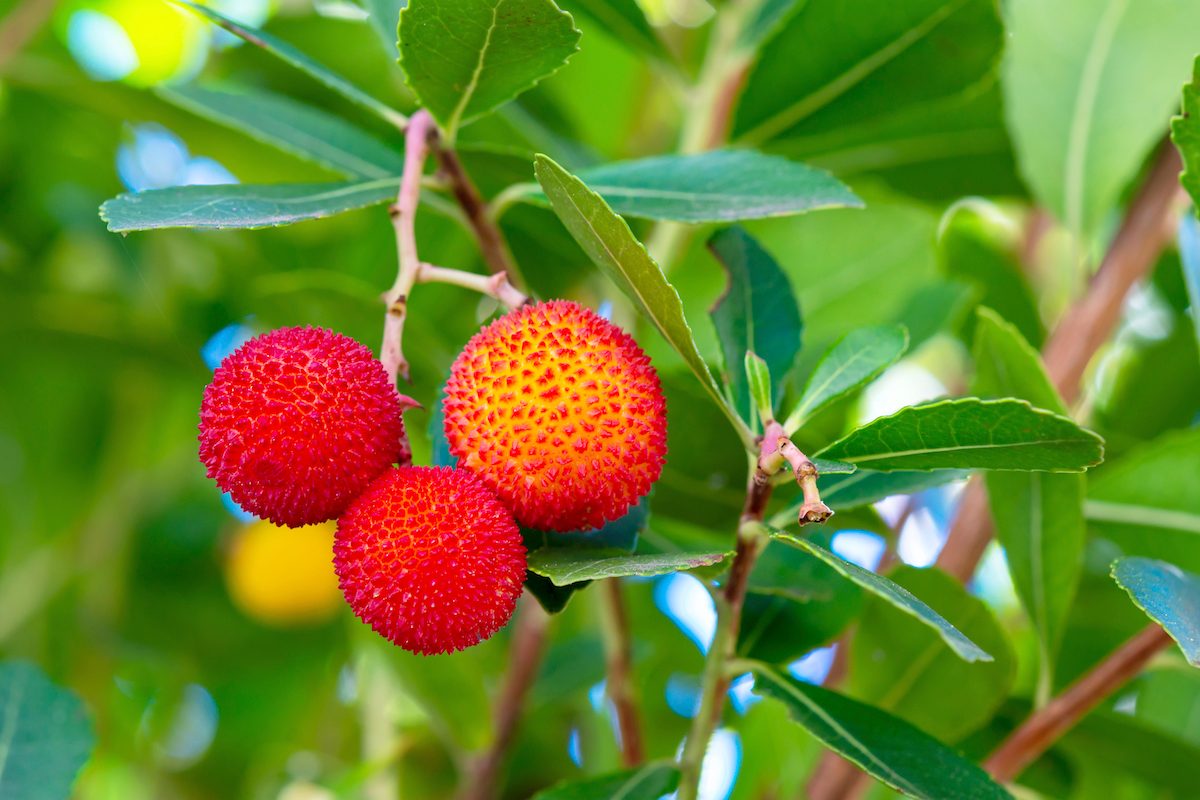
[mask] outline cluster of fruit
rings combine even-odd
[[[200,457],[212,479],[247,511],[278,524],[297,527],[338,519],[332,558],[342,593],[357,615],[383,636],[409,651],[427,654],[455,651],[489,638],[510,620],[525,579],[526,554],[519,526],[563,533],[595,528],[622,516],[658,479],[666,452],[665,405],[659,380],[646,355],[629,335],[593,312],[568,300],[525,305],[477,332],[453,364],[444,397],[445,434],[458,468],[401,466],[408,454],[400,397],[367,347],[336,332],[311,327],[278,329],[247,342],[223,361],[205,391],[200,414]]]

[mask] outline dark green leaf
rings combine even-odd
[[[797,430],[816,413],[850,392],[872,380],[897,361],[906,350],[908,343],[908,332],[901,326],[893,325],[858,329],[843,336],[824,354],[809,378],[799,401],[785,422],[784,427],[789,434]]]
[[[992,661],[993,657],[970,640],[944,618],[901,586],[875,573],[871,572],[841,558],[810,541],[787,534],[777,534],[774,538],[792,546],[800,548],[822,560],[848,579],[934,630],[941,639],[962,659],[967,662]]]
[[[571,597],[578,591],[586,587],[591,581],[585,581],[565,586],[557,586],[549,579],[527,570],[525,583],[525,587],[534,597],[546,612],[550,614],[557,614],[564,610]]]
[[[158,93],[167,100],[215,122],[243,132],[258,140],[298,157],[338,172],[349,178],[383,178],[402,174],[404,166],[403,154],[348,123],[323,111],[260,90],[244,89],[236,92],[217,91],[194,86],[159,88]]]
[[[641,767],[581,781],[561,784],[536,794],[533,800],[656,800],[663,795],[671,792],[678,786],[679,772],[673,762],[648,763]]]
[[[313,78],[357,105],[375,114],[391,124],[403,128],[407,121],[405,116],[365,93],[291,45],[278,39],[263,31],[235,22],[209,7],[194,3],[189,0],[174,0],[249,43],[263,49]]]
[[[1159,0],[1097,3],[1093,0],[1064,0],[1052,3],[1035,0],[1015,0],[1006,5],[1006,25],[1009,36],[1004,65],[1006,112],[1024,177],[1041,204],[1053,212],[1074,233],[1092,235],[1116,205],[1126,184],[1135,176],[1148,152],[1163,135],[1163,121],[1177,104],[1179,88],[1196,53],[1195,31],[1200,27],[1200,4]]]
[[[101,205],[100,214],[110,231],[119,232],[165,228],[263,228],[322,218],[354,209],[383,203],[395,198],[399,178],[358,182],[303,184],[186,186],[119,195]]]
[[[1189,663],[1200,668],[1200,576],[1186,572],[1166,562],[1138,557],[1126,557],[1115,562],[1112,569],[1113,577],[1143,611],[1163,627],[1180,646]]]
[[[0,666],[0,797],[13,800],[64,800],[72,795],[72,785],[91,752],[95,742],[92,726],[82,702],[73,694],[50,682],[39,669],[25,662],[7,662]]]
[[[408,83],[424,107],[438,120],[452,142],[460,125],[486,113],[516,97],[561,68],[576,50],[579,34],[570,17],[550,0],[414,0],[400,13],[399,34],[400,63]]]
[[[1193,61],[1193,74],[1192,81],[1184,86],[1182,100],[1182,115],[1173,118],[1171,122],[1171,137],[1175,145],[1179,150],[1185,167],[1180,181],[1192,198],[1197,207],[1200,207],[1200,55]]]
[[[828,690],[800,682],[763,665],[755,668],[757,690],[784,703],[795,720],[824,744],[881,781],[908,796],[925,800],[944,800],[948,798],[971,798],[975,800],[1011,800],[1011,796],[981,769],[938,741],[901,719]]]
[[[1018,400],[983,401],[977,398],[962,398],[905,408],[893,415],[870,422],[823,450],[820,455],[876,470],[991,469],[1029,471],[1081,471],[1100,462],[1103,455],[1103,440],[1070,420]]]
[[[751,404],[746,374],[740,368],[750,351],[764,361],[777,392],[768,404],[772,408],[788,382],[800,347],[803,324],[791,283],[775,261],[752,237],[738,226],[718,231],[709,239],[708,247],[726,272],[727,288],[710,313],[721,343],[727,377],[732,387],[735,403],[742,414],[748,417]]]
[[[1081,575],[1085,532],[1083,512],[1084,476],[1071,474],[1015,473],[993,472],[986,476],[990,508],[999,542],[1004,547],[1015,588],[1038,634],[1044,690],[1053,686],[1052,670],[1067,615]],[[974,356],[976,371],[972,389],[981,396],[1018,397],[1061,414],[1066,408],[1045,371],[1039,355],[1014,327],[988,308],[980,308],[975,334]]]
[[[938,570],[902,566],[888,574],[894,583],[934,603],[945,611],[947,620],[994,656],[994,661],[984,664],[969,664],[956,657],[933,630],[881,599],[870,599],[858,625],[854,646],[850,650],[849,694],[899,716],[937,738],[955,742],[985,723],[1005,699],[1016,675],[1016,659],[1004,632],[984,602],[969,594],[961,584]]]
[[[616,549],[580,549],[555,547],[539,549],[529,554],[528,567],[530,571],[548,578],[557,586],[567,586],[578,582],[606,578],[661,575],[719,564],[733,554],[726,552],[694,553],[671,553],[632,555]]]
[[[955,470],[879,472],[868,470],[859,470],[849,475],[842,475],[819,481],[823,501],[835,510],[851,509],[874,503],[889,496],[912,494],[951,482],[966,479],[970,474],[970,470]]]
[[[612,35],[615,40],[661,62],[670,63],[672,59],[648,21],[636,0],[565,0],[560,4],[574,15],[589,18]]]
[[[544,155],[537,155],[535,162],[535,172],[556,214],[592,261],[629,297],[684,359],[711,398],[722,410],[746,443],[753,440],[748,428],[724,398],[696,345],[678,294],[658,266],[634,236],[625,221],[581,181]]]

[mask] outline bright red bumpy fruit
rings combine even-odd
[[[526,576],[526,555],[521,535],[511,513],[479,479],[467,472],[443,467],[406,467],[388,470],[340,517],[334,544],[334,564],[344,596],[357,615],[381,635],[405,649],[421,655],[458,651],[489,638],[510,620]]]
[[[294,527],[326,521],[337,516],[401,455],[403,429],[401,401],[380,363],[367,347],[344,335],[320,328],[281,328],[250,340],[223,361],[204,393],[200,416],[200,457],[210,477],[245,510],[275,523]]]
[[[647,356],[629,335],[588,309],[569,301],[551,301],[521,308],[493,322],[473,337],[452,366],[445,397],[445,431],[451,451],[461,467],[475,473],[511,508],[520,524],[536,529],[564,532],[596,528],[622,516],[659,478],[667,449],[665,404],[659,379]]]

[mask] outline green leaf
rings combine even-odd
[[[555,586],[563,587],[583,581],[630,576],[653,576],[717,565],[732,556],[731,552],[631,554],[615,549],[583,549],[551,547],[536,550],[528,555],[528,570],[550,579]]]
[[[636,768],[581,781],[561,784],[536,794],[533,800],[656,800],[663,795],[672,792],[677,787],[680,775],[676,766],[669,762],[653,762]]]
[[[1182,101],[1182,114],[1171,119],[1171,138],[1181,155],[1184,167],[1180,182],[1188,192],[1196,206],[1200,208],[1200,55],[1193,61],[1193,76],[1191,82],[1183,86]]]
[[[905,408],[895,414],[868,423],[821,451],[819,455],[876,470],[994,469],[1001,470],[1079,472],[1102,461],[1103,441],[1095,434],[1079,427],[1072,421],[1019,400],[981,400],[977,398],[961,398]]]
[[[947,798],[971,798],[975,800],[1011,800],[1011,796],[981,769],[916,727],[883,711],[833,692],[786,677],[767,665],[756,666],[755,689],[784,703],[795,720],[821,742],[877,779],[908,796],[925,800],[943,800]]]
[[[186,0],[172,0],[186,7],[247,42],[264,50],[306,74],[355,104],[375,114],[392,125],[403,128],[408,120],[405,116],[372,97],[289,44],[263,31],[235,22],[209,7]]]
[[[841,558],[813,542],[784,533],[778,533],[773,538],[795,547],[800,548],[824,561],[848,579],[891,604],[902,612],[915,618],[930,628],[963,660],[969,662],[981,661],[990,662],[994,658],[970,640],[944,618],[901,586],[875,573],[871,572]]]
[[[773,409],[774,405],[770,372],[765,361],[752,351],[747,351],[744,360],[744,368],[745,379],[752,407],[756,409],[760,419],[773,419]]]
[[[808,0],[766,0],[757,5],[743,27],[738,38],[738,47],[748,51],[754,51],[780,28],[787,17]]]
[[[1083,510],[1085,482],[1084,475],[993,472],[986,475],[989,503],[999,541],[1004,548],[1016,591],[1037,632],[1044,690],[1053,686],[1052,670],[1068,614],[1081,576],[1085,533]],[[1016,397],[1062,414],[1067,410],[1046,373],[1037,352],[1014,327],[990,309],[980,307],[975,334],[974,356],[976,371],[972,391],[983,396]]]
[[[770,140],[793,140],[828,136],[866,124],[879,124],[890,118],[901,117],[938,100],[959,94],[988,75],[1000,51],[1002,30],[991,0],[909,0],[901,4],[882,0],[825,0],[806,4],[765,47],[745,86],[734,125],[734,139],[754,144]]]
[[[1186,572],[1169,563],[1140,557],[1126,557],[1114,563],[1112,573],[1114,580],[1129,593],[1135,604],[1164,628],[1179,645],[1190,664],[1200,668],[1200,576]]]
[[[592,261],[627,295],[683,358],[705,390],[727,417],[744,442],[751,443],[753,438],[745,424],[724,398],[696,345],[691,329],[686,320],[678,293],[623,220],[598,195],[552,160],[542,154],[535,157],[535,172],[556,214]]]
[[[994,656],[994,662],[969,665],[953,654],[935,632],[885,601],[870,599],[858,625],[854,646],[850,650],[850,670],[847,690],[851,695],[901,717],[939,739],[956,742],[988,721],[1006,698],[1016,676],[1016,658],[1004,632],[985,602],[970,595],[960,583],[938,570],[901,566],[887,576],[901,587],[933,602],[945,611],[947,620]]]
[[[1007,114],[1022,173],[1040,203],[1052,211],[1074,234],[1091,236],[1098,229],[1163,132],[1163,123],[1178,102],[1178,89],[1196,52],[1195,30],[1200,29],[1200,5],[1172,0],[1066,0],[1050,3],[1039,0],[1015,0],[1005,6],[1009,40],[1002,69]]]
[[[825,172],[790,160],[749,150],[720,150],[691,155],[666,155],[609,164],[581,171],[577,177],[603,198],[615,212],[626,216],[693,223],[734,221],[796,215],[812,210],[845,207],[861,207],[862,203],[846,186]],[[539,202],[539,196],[532,184],[524,198]]]
[[[395,197],[399,179],[391,178],[360,182],[305,184],[243,185],[199,185],[150,190],[117,196],[101,205],[100,215],[112,232],[120,232],[166,228],[190,228],[209,229],[274,227],[331,216],[346,211],[387,202]]]
[[[732,388],[736,406],[743,415],[748,416],[750,408],[749,388],[745,374],[740,368],[751,351],[763,361],[778,390],[766,405],[772,409],[788,382],[800,348],[803,324],[792,285],[777,263],[752,237],[738,226],[718,231],[708,240],[708,248],[726,272],[727,287],[710,312],[723,352],[726,375]]]
[[[613,39],[661,63],[672,63],[673,59],[650,24],[636,0],[565,0],[561,4],[566,10],[577,16],[588,18],[612,35]]]
[[[970,470],[953,470],[878,472],[871,470],[858,470],[852,474],[836,476],[827,480],[818,480],[823,501],[832,508],[838,511],[860,507],[871,504],[890,496],[912,494],[954,481],[965,480],[970,474]],[[798,499],[795,504],[797,508],[802,500]]]
[[[73,782],[94,748],[95,736],[83,703],[72,693],[54,684],[34,665],[22,662],[8,662],[0,665],[0,797],[16,800],[63,800],[71,796]]]
[[[349,178],[382,178],[402,174],[404,166],[403,154],[341,119],[318,109],[261,90],[243,89],[236,92],[219,91],[193,86],[158,88],[157,93],[165,99],[205,118],[247,134],[253,138],[295,156],[338,172]]]
[[[908,334],[903,326],[892,325],[857,329],[845,335],[826,351],[809,378],[800,399],[784,424],[785,430],[790,434],[797,430],[817,412],[878,376],[902,356],[908,345]]]
[[[460,126],[502,105],[560,69],[578,48],[579,33],[570,16],[549,0],[414,0],[400,13],[399,32],[400,63],[409,86],[453,141]]]

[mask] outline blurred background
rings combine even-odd
[[[400,139],[307,78],[191,14],[159,0],[0,1],[0,655],[33,662],[85,700],[100,742],[75,791],[86,800],[362,797],[375,773],[395,761],[404,798],[448,796],[461,758],[488,741],[487,700],[504,672],[506,635],[455,656],[421,660],[387,646],[356,623],[339,596],[329,563],[330,527],[283,532],[246,517],[205,479],[195,442],[199,398],[216,362],[249,335],[282,325],[327,325],[377,348],[381,325],[380,294],[395,273],[394,237],[382,206],[265,231],[109,233],[96,212],[101,202],[122,192],[200,183],[322,181],[337,177],[187,112],[160,95],[160,88],[202,76],[205,83],[250,85],[347,115],[388,143]],[[816,427],[834,436],[847,425],[964,388],[973,309],[985,298],[1037,345],[1087,276],[1068,233],[1029,210],[993,83],[963,110],[988,137],[966,172],[951,158],[917,168],[830,155],[815,158],[849,183],[869,207],[749,225],[792,276],[805,317],[806,366],[837,336],[859,325],[903,320],[914,335],[910,355],[861,395],[824,414]],[[681,107],[642,57],[585,18],[583,48],[556,77],[462,133],[463,158],[486,195],[531,178],[530,152],[552,152],[569,167],[672,150]],[[1200,359],[1177,255],[1172,249],[1128,301],[1120,331],[1087,376],[1091,425],[1108,439],[1110,459],[1164,433],[1195,425],[1200,395]],[[595,593],[583,591],[559,617],[511,761],[507,796],[520,798],[555,780],[616,767],[617,747],[606,702]],[[639,335],[663,372],[672,411],[671,462],[654,496],[648,540],[728,542],[741,501],[744,460],[738,443],[661,340],[646,329]],[[686,731],[712,626],[711,601],[695,577],[625,582],[650,753],[669,757]],[[348,0],[220,0],[211,6],[294,44],[374,95],[407,110],[413,106],[394,61],[393,29]],[[1157,731],[1183,760],[1200,753],[1200,714],[1178,715],[1171,706],[1200,707],[1200,679],[1167,664],[1136,711],[1138,726],[1079,732],[1071,774],[1061,753],[1046,764],[1041,784],[1053,797],[1098,786],[1096,797],[1196,797],[1156,782],[1157,764],[1086,749],[1097,739],[1137,742]],[[794,796],[819,747],[739,682],[730,725],[717,734],[705,775],[705,798]],[[918,568],[933,563],[963,485],[952,484],[884,502],[873,512],[829,526],[835,550],[875,569],[895,526],[898,558]],[[1094,540],[1056,675],[1063,685],[1146,622],[1106,575],[1114,551],[1140,552],[1138,543]],[[596,306],[616,299],[548,210],[517,205],[505,217],[505,229],[532,288],[543,296],[567,295]],[[414,295],[407,336],[416,398],[432,407],[451,359],[493,308],[451,287],[430,285]],[[994,548],[962,603],[987,603],[1014,640],[1015,694],[1032,694],[1034,644]],[[671,269],[704,351],[717,361],[717,345],[706,312],[725,280],[697,240]],[[450,266],[479,268],[473,242],[452,221],[424,211],[418,221],[423,259]],[[806,618],[785,622],[806,633],[771,654],[818,682],[833,663],[829,631]],[[695,55],[706,3],[644,3],[686,61]],[[418,464],[432,459],[427,412],[408,414]],[[1164,543],[1154,554],[1198,569],[1200,549]],[[1023,278],[1014,265],[1033,225],[1042,225]],[[1101,242],[1120,218],[1114,210],[1095,226]],[[388,686],[386,706],[363,701]],[[633,326],[629,310],[617,303],[616,320]]]

